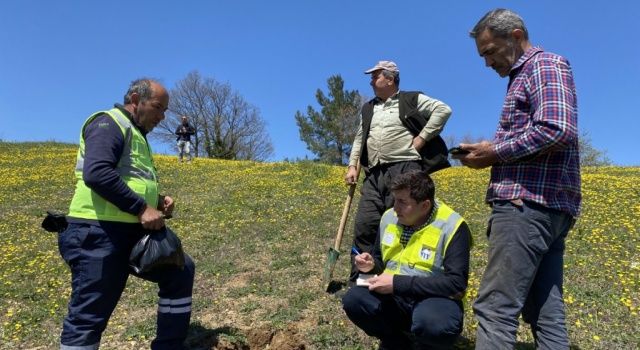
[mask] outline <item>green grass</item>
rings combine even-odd
[[[355,327],[344,315],[339,300],[323,290],[322,275],[328,248],[332,246],[347,190],[343,183],[344,168],[308,162],[296,163],[262,163],[197,159],[191,164],[178,164],[174,156],[157,156],[156,161],[160,176],[162,192],[171,195],[177,202],[175,218],[168,223],[181,238],[185,249],[197,264],[191,329],[187,343],[191,349],[210,349],[221,342],[251,345],[251,330],[265,329],[292,334],[309,349],[374,349],[377,343]],[[70,275],[57,250],[57,237],[40,229],[40,223],[46,210],[66,211],[74,189],[75,145],[55,143],[0,143],[0,345],[0,349],[56,348],[70,290]],[[575,349],[640,349],[640,235],[637,227],[640,217],[640,168],[602,167],[583,169],[584,213],[568,237],[565,259],[565,298],[570,339]],[[472,270],[468,295],[471,300],[475,297],[486,259],[486,222],[489,210],[482,201],[489,172],[456,167],[436,173],[437,196],[464,215],[473,231]],[[155,333],[157,286],[132,277],[104,335],[101,349],[146,349]],[[344,283],[349,270],[348,250],[353,226],[351,214],[334,277]],[[462,349],[472,348],[476,324],[469,307],[465,314],[464,340],[457,345]],[[531,349],[533,341],[527,327],[521,324],[517,349]]]

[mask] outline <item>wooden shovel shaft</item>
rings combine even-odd
[[[334,250],[339,251],[340,246],[348,217],[352,201],[355,191],[357,182],[359,178],[361,167],[359,161],[356,167],[356,178],[354,183],[350,185],[348,195],[345,201],[341,218],[336,238],[334,245]]]

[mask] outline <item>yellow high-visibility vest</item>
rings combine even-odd
[[[430,276],[434,274],[444,273],[443,261],[446,250],[457,229],[465,221],[462,217],[445,204],[438,202],[436,215],[432,223],[413,233],[413,234],[404,248],[400,242],[400,238],[402,234],[402,227],[398,222],[397,216],[393,208],[386,211],[381,219],[380,228],[381,235],[380,239],[382,258],[385,265],[385,273],[394,274],[420,276]]]
[[[69,216],[79,218],[130,223],[139,223],[138,217],[121,210],[86,186],[82,176],[84,161],[85,146],[83,132],[86,126],[99,115],[106,114],[110,116],[119,127],[125,140],[123,153],[115,169],[126,184],[136,193],[145,199],[146,204],[151,207],[156,208],[158,204],[158,191],[157,172],[153,162],[150,146],[144,136],[118,108],[114,108],[108,111],[103,111],[95,113],[88,118],[82,127],[75,171],[77,180],[75,192],[70,205]]]

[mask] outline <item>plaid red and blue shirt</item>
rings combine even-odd
[[[578,145],[577,100],[571,67],[566,59],[556,54],[545,52],[540,48],[534,47],[527,50],[513,66],[499,124],[494,139],[494,149],[497,153],[499,160],[491,169],[491,178],[486,198],[487,201],[521,199],[538,203],[546,207],[563,211],[575,217],[579,215],[581,202],[581,184]]]

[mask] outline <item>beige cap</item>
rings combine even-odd
[[[375,66],[369,69],[364,72],[365,74],[369,74],[375,71],[382,70],[386,70],[392,72],[399,72],[399,70],[395,62],[391,61],[379,61]]]

